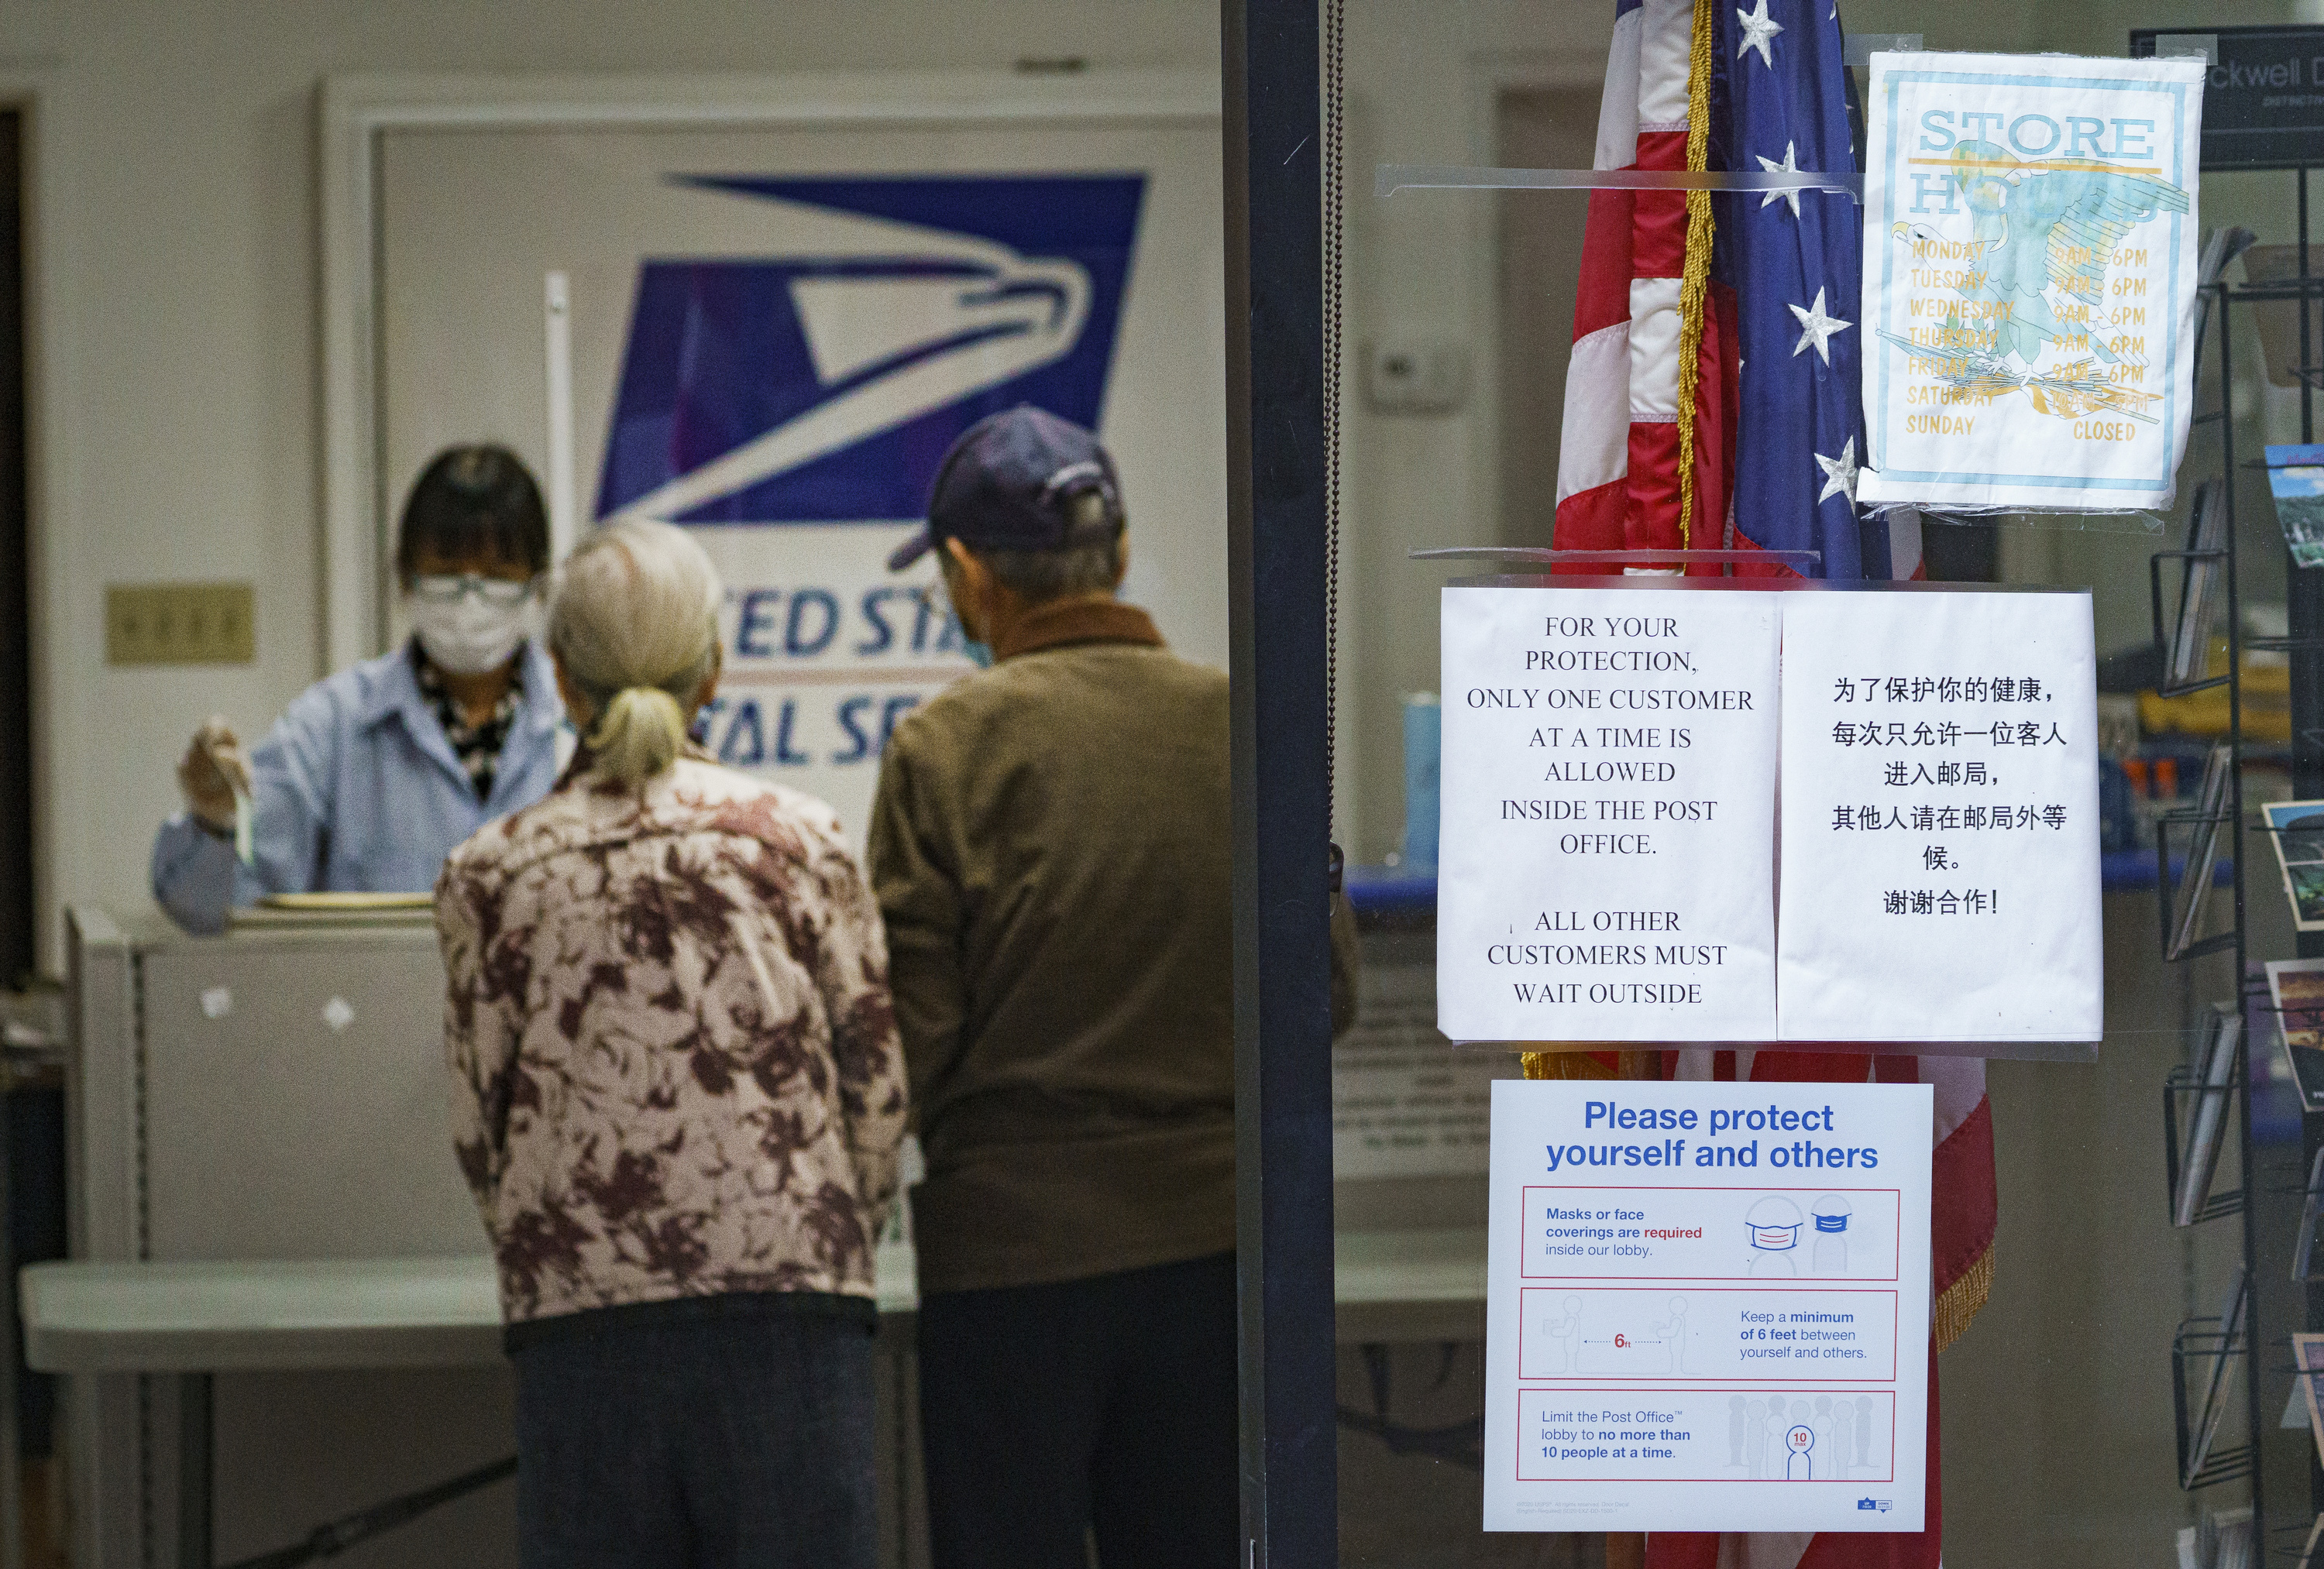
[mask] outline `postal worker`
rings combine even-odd
[[[187,805],[160,829],[152,853],[153,896],[182,928],[203,934],[223,930],[229,911],[272,893],[429,891],[447,853],[486,822],[541,798],[555,781],[563,712],[549,661],[533,634],[550,560],[549,528],[539,486],[517,456],[500,445],[462,445],[440,452],[416,480],[401,517],[395,568],[414,636],[402,647],[321,680],[292,702],[263,739],[247,751],[225,720],[215,716],[197,730],[176,772]]]

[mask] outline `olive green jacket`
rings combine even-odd
[[[886,748],[869,830],[868,868],[888,929],[892,987],[928,1175],[911,1197],[921,1289],[949,1290],[1037,1284],[1188,1260],[1235,1246],[1229,685],[1226,674],[1170,654],[1144,611],[1110,601],[1080,601],[1036,609],[997,655],[995,667],[962,681],[899,722]]]

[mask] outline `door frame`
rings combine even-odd
[[[66,210],[58,159],[50,155],[46,134],[59,100],[57,68],[0,63],[0,106],[19,115],[19,178],[23,358],[27,685],[33,971],[54,978],[62,950],[60,911],[55,907],[52,845],[54,816],[45,784],[51,780],[55,729],[52,645],[69,615],[54,609],[52,590],[60,577],[63,530],[58,520],[69,513],[60,482],[69,471],[54,411],[64,406],[65,366],[58,289],[51,274],[51,247],[43,242],[46,215]]]

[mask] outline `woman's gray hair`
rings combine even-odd
[[[585,738],[601,769],[631,786],[659,774],[672,764],[683,748],[694,698],[719,658],[717,617],[724,595],[720,579],[706,553],[684,530],[657,520],[626,520],[598,528],[573,553],[563,568],[549,621],[548,642],[566,674],[595,710],[593,727]]]

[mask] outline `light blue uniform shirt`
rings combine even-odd
[[[264,894],[303,892],[426,892],[432,889],[447,855],[487,822],[540,799],[555,783],[562,710],[550,662],[537,644],[528,644],[521,656],[522,706],[505,739],[489,798],[480,802],[418,679],[409,646],[317,682],[291,703],[248,757],[252,776],[254,866],[241,866],[231,845],[181,812],[161,827],[152,849],[151,876],[154,896],[181,927],[199,934],[223,931],[230,907],[251,905]]]

